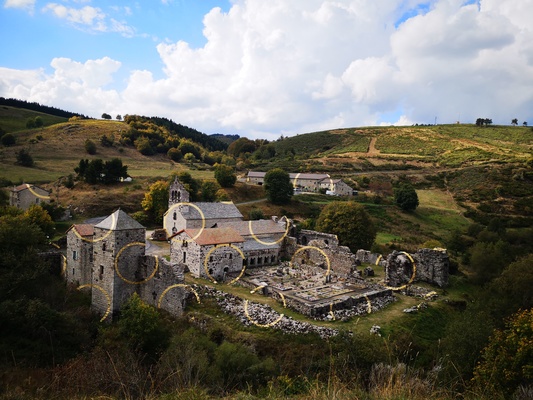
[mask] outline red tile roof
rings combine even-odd
[[[94,226],[89,224],[75,224],[68,230],[73,229],[75,229],[78,233],[80,236],[84,237],[89,236],[93,236],[94,232]]]

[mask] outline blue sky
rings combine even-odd
[[[439,123],[473,122],[479,117],[491,117],[495,123],[509,124],[514,117],[533,125],[533,29],[528,16],[533,15],[533,0],[194,0],[141,0],[134,2],[116,0],[0,0],[0,35],[3,44],[0,56],[0,96],[19,98],[97,117],[104,113],[164,116],[207,133],[218,132],[271,139],[311,131],[344,127],[394,124],[433,123],[436,116]]]

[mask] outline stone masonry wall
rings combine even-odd
[[[446,250],[440,249],[422,249],[411,255],[415,263],[416,269],[414,268],[410,258],[401,252],[393,251],[387,258],[385,269],[385,281],[387,285],[394,287],[398,287],[408,283],[420,281],[438,285],[440,287],[444,287],[448,285],[449,269],[449,259]]]

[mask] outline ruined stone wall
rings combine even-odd
[[[228,273],[240,273],[244,266],[244,260],[239,252],[235,248],[239,248],[242,253],[242,243],[233,243],[234,248],[228,246],[219,247],[215,249],[215,245],[205,246],[201,246],[200,250],[201,260],[201,272],[200,276],[206,278],[211,278],[220,281],[224,281]],[[205,266],[204,262],[207,262],[207,267]],[[206,273],[206,269],[210,276]]]
[[[371,264],[375,265],[377,261],[381,256],[382,255],[375,253],[371,253],[370,251],[361,249],[356,252],[356,258],[358,262],[362,263]],[[379,264],[385,264],[385,259],[382,257],[380,260]]]
[[[312,249],[308,249],[298,253],[298,257],[302,253],[306,254],[309,261],[317,265],[323,265],[327,266],[327,260],[329,260],[330,270],[338,274],[347,275],[353,272],[357,265],[356,257],[347,246],[326,245],[322,240],[312,240],[309,244],[310,246],[316,247],[322,251]]]
[[[436,284],[440,287],[444,287],[448,285],[449,275],[449,257],[445,249],[421,249],[412,255],[412,256],[416,263],[417,267],[417,280],[426,282]]]
[[[410,255],[414,262],[414,266],[408,256],[402,252],[394,251],[388,255],[385,268],[385,283],[392,287],[399,287],[408,283],[421,281],[437,285],[441,287],[447,286],[449,274],[449,258],[445,249],[420,249],[415,253]]]
[[[153,256],[144,256],[139,259],[139,267],[137,273],[139,280],[145,281],[136,287],[137,292],[143,301],[157,308],[163,309],[175,316],[182,316],[187,299],[192,293],[188,291],[184,282],[183,265],[173,265],[164,259]],[[153,277],[149,277],[153,274]]]
[[[315,240],[322,240],[326,244],[330,246],[335,247],[339,245],[338,239],[336,235],[316,231],[308,230],[301,230],[298,234],[297,239],[299,244],[304,245],[308,245],[310,241]]]

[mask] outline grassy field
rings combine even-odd
[[[30,110],[6,106],[0,106],[0,127],[6,132],[10,133],[26,129],[26,120],[39,116],[42,120],[45,127],[51,125],[66,122],[66,118],[59,117]]]

